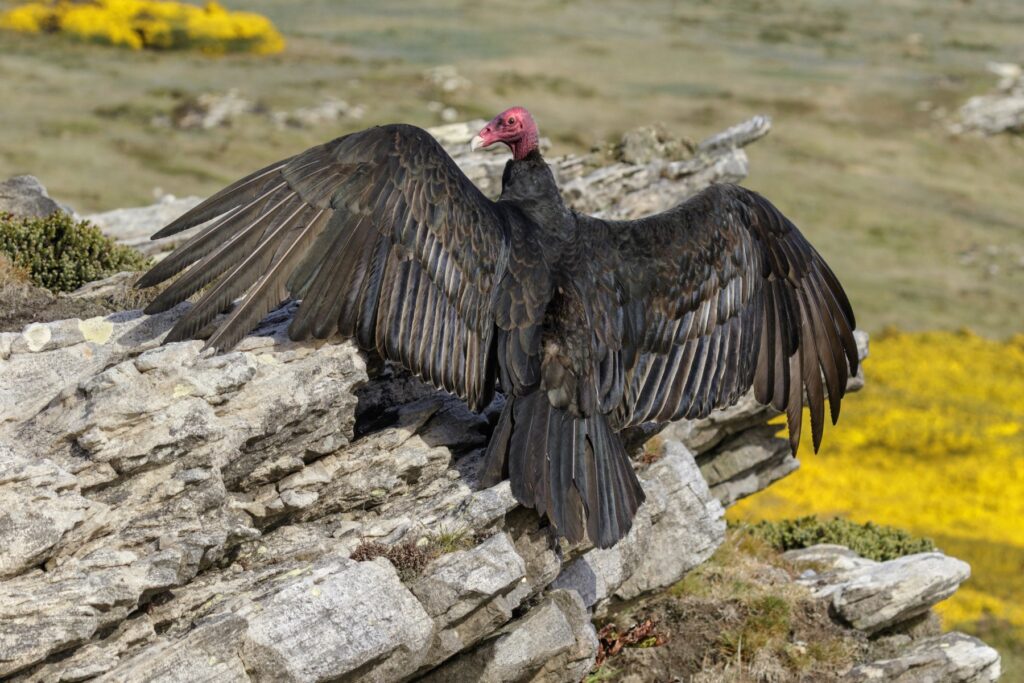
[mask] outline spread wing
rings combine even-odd
[[[153,286],[188,268],[145,310],[149,314],[169,309],[205,287],[207,292],[170,330],[168,341],[192,338],[244,293],[245,297],[218,326],[206,345],[228,350],[288,296],[303,300],[288,331],[292,339],[325,338],[339,332],[403,365],[435,385],[457,394],[479,409],[487,404],[493,390],[493,330],[492,299],[501,299],[499,288],[508,278],[509,227],[499,206],[482,195],[426,130],[394,124],[348,135],[267,167],[222,190],[153,236],[158,239],[215,218],[213,223],[146,273],[138,286]]]
[[[704,417],[717,408],[732,405],[753,385],[756,400],[786,413],[794,452],[800,440],[802,399],[806,390],[815,450],[820,444],[824,419],[824,400],[827,393],[833,424],[837,420],[848,377],[856,373],[858,358],[854,337],[855,317],[842,287],[824,260],[785,216],[762,196],[735,185],[714,185],[667,212],[634,221],[608,222],[585,218],[613,253],[623,322],[620,343],[618,381],[603,380],[600,384],[614,388],[613,418],[619,429],[647,422]]]

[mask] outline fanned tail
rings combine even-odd
[[[483,464],[481,483],[486,486],[495,485],[507,476],[510,480],[513,494],[519,502],[548,517],[553,527],[571,543],[577,543],[587,535],[595,545],[602,548],[611,547],[629,532],[635,515],[645,496],[620,439],[610,428],[604,415],[598,414],[583,418],[573,416],[568,410],[552,407],[544,391],[535,391],[525,396],[509,396],[490,440]]]

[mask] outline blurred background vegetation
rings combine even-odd
[[[587,150],[633,127],[659,122],[676,134],[700,138],[759,112],[774,116],[773,132],[750,149],[752,173],[745,184],[767,195],[797,223],[830,262],[851,295],[861,327],[876,334],[866,391],[845,403],[843,421],[827,435],[821,454],[803,454],[804,469],[731,513],[734,518],[793,517],[816,512],[905,527],[972,563],[976,576],[945,609],[948,624],[977,633],[1003,650],[1007,677],[1024,676],[1024,616],[1018,604],[1024,596],[1024,444],[1023,370],[1024,305],[1024,136],[954,136],[946,123],[968,97],[991,89],[990,61],[1024,62],[1024,5],[1016,0],[832,0],[598,1],[392,0],[370,4],[337,0],[227,0],[223,8],[266,16],[283,36],[286,48],[233,52],[214,58],[182,42],[139,51],[97,46],[94,41],[0,31],[0,178],[24,172],[39,176],[53,196],[82,212],[151,203],[158,193],[207,195],[250,170],[345,132],[392,120],[428,125],[491,115],[512,104],[529,106],[558,153]],[[237,116],[226,126],[187,128],[170,124],[195,97],[231,91],[255,104],[251,111],[292,111],[344,99],[343,115],[327,125],[294,125],[273,116]],[[0,11],[21,4],[0,0]]]

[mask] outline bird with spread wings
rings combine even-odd
[[[786,413],[792,449],[800,441],[803,397],[807,397],[814,448],[821,442],[826,398],[835,424],[848,380],[858,367],[853,310],[835,274],[790,220],[761,195],[734,185],[714,185],[664,213],[632,221],[609,221],[576,213],[564,204],[552,172],[539,153],[537,126],[528,111],[516,106],[495,117],[472,142],[474,148],[503,142],[511,151],[498,200],[485,198],[427,131],[408,125],[386,125],[347,135],[261,169],[223,189],[154,235],[158,239],[207,222],[207,226],[145,274],[138,286],[152,286],[178,276],[147,308],[146,313],[164,312],[204,289],[167,335],[166,342],[190,339],[214,323],[207,347],[228,350],[288,297],[301,301],[288,330],[292,340],[345,336],[482,411],[499,388],[506,398],[481,466],[481,483],[491,486],[508,477],[515,498],[547,519],[560,536],[609,548],[626,534],[645,496],[618,433],[643,423],[700,418],[734,403],[752,387],[756,400]]]

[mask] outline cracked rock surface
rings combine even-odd
[[[954,632],[919,640],[898,656],[857,666],[844,677],[844,683],[865,683],[871,681],[884,681],[896,683],[992,683],[1000,679],[1000,656],[995,650],[978,639],[958,632]]]
[[[970,575],[970,568],[967,563],[939,552],[919,553],[881,562],[846,555],[849,551],[838,546],[816,547],[786,555],[797,562],[822,562],[831,552],[836,554],[832,569],[821,574],[815,574],[801,581],[812,588],[816,597],[829,598],[836,614],[854,628],[874,634],[910,620],[926,612],[934,605],[951,596]]]

